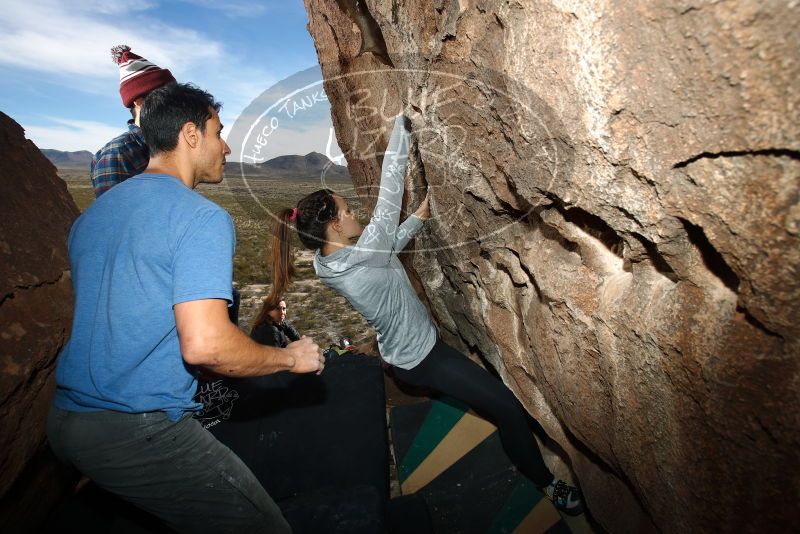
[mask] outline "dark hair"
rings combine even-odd
[[[327,223],[337,218],[338,210],[333,196],[334,192],[328,189],[322,189],[307,195],[298,202],[295,223],[299,239],[305,247],[313,250],[322,248],[325,243],[325,230]],[[283,209],[279,214],[273,230],[272,272],[273,276],[273,282],[271,292],[265,301],[265,305],[277,305],[291,282],[295,271],[293,254],[291,246],[290,219],[294,209]]]
[[[213,96],[207,92],[190,83],[169,83],[152,91],[146,96],[141,110],[140,119],[142,132],[151,156],[154,156],[161,152],[170,152],[176,148],[180,129],[188,122],[195,124],[201,133],[205,132],[206,121],[211,118],[210,107],[218,113],[221,108],[221,103],[215,101]]]

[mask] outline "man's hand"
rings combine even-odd
[[[314,343],[313,339],[303,335],[300,340],[290,343],[284,350],[288,351],[294,359],[294,364],[289,371],[293,373],[303,373],[316,372],[316,374],[320,374],[324,368],[324,364],[325,360],[318,345]]]
[[[427,220],[430,216],[430,207],[429,203],[430,197],[430,193],[428,192],[420,205],[415,212],[416,216],[423,220]]]

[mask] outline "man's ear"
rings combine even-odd
[[[196,148],[199,144],[201,135],[199,130],[196,125],[192,122],[186,122],[182,127],[180,132],[180,136],[190,148]]]

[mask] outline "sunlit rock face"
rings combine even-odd
[[[800,7],[796,2],[428,1],[305,1],[339,143],[357,185],[374,195],[392,114],[408,109],[416,135],[411,164],[414,183],[406,197],[413,208],[427,183],[433,193],[433,216],[407,264],[444,337],[490,362],[565,453],[583,487],[594,518],[609,531],[777,531],[800,523],[800,384],[798,338],[800,311],[800,38]]]
[[[46,454],[45,422],[55,386],[53,373],[57,356],[69,336],[73,305],[66,241],[71,224],[78,214],[78,210],[54,167],[32,142],[26,139],[22,127],[0,111],[0,496],[4,505],[0,507],[0,524],[10,531],[35,529],[72,477],[61,472],[54,459]]]

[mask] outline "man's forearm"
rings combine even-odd
[[[290,371],[294,373],[320,372],[324,366],[324,360],[317,345],[309,338],[304,338],[291,344],[286,348],[279,348],[262,345],[250,339],[228,320],[226,301],[219,299],[202,299],[179,303],[174,306],[176,323],[183,359],[190,365],[202,366],[217,374],[231,376],[259,376],[282,371]]]
[[[292,369],[295,363],[295,359],[288,350],[259,344],[249,338],[231,323],[206,330],[201,339],[181,341],[184,357],[189,363],[202,366],[217,374],[229,376],[259,376]]]

